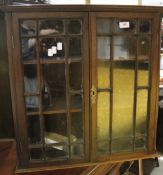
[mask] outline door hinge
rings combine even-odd
[[[96,103],[97,94],[97,90],[95,86],[93,84],[92,87],[90,91],[91,99],[91,103],[94,104]]]
[[[12,34],[12,46],[14,50],[14,38]]]

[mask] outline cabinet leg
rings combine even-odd
[[[142,159],[140,159],[138,160],[139,164],[139,175],[143,175],[143,168]]]

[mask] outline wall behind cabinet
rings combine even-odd
[[[0,13],[0,139],[3,138],[13,138],[14,136],[13,123],[12,116],[11,97],[10,93],[9,74],[8,61],[7,50],[6,35],[5,22],[4,18],[3,13]]]

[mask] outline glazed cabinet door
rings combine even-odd
[[[157,75],[153,72],[157,72],[159,56],[158,58],[157,41],[158,37],[157,34],[159,24],[155,17],[149,14],[123,13],[92,13],[91,17],[92,47],[92,84],[91,95],[92,117],[92,132],[94,143],[92,146],[92,160],[116,160],[132,158],[136,158],[137,154],[140,157],[151,152],[155,153],[155,146],[154,139],[156,122],[155,121],[156,114],[153,106],[155,106],[157,94],[156,92],[157,86]]]
[[[15,87],[17,106],[16,116],[18,135],[18,142],[20,142],[19,160],[21,165],[37,162],[45,163],[46,162],[56,162],[56,164],[60,164],[62,162],[69,163],[74,161],[77,162],[83,162],[88,161],[89,153],[88,151],[89,147],[89,94],[89,79],[88,68],[89,64],[88,49],[88,17],[87,13],[34,13],[29,14],[25,13],[17,14],[13,14],[13,22],[14,54],[13,63],[14,61]]]

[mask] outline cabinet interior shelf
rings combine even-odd
[[[65,59],[62,58],[58,60],[54,58],[43,58],[45,59],[40,59],[39,63],[44,64],[52,64],[65,63]],[[82,58],[78,57],[73,57],[75,58],[68,58],[68,62],[69,64],[72,63],[77,63],[82,61]],[[25,65],[36,64],[39,62],[36,60],[35,60],[29,59],[31,60],[23,61],[24,66]]]
[[[42,113],[42,114],[46,115],[53,114],[60,114],[67,113],[67,111],[65,110],[48,110],[43,112]],[[39,115],[40,113],[41,112],[27,112],[26,115],[29,116]],[[72,113],[75,113],[82,112],[82,111],[81,107],[80,109],[72,109],[68,110]]]
[[[121,58],[119,59],[113,59],[113,62],[132,62],[130,61],[134,62],[137,60],[135,59],[125,59]],[[107,59],[101,58],[99,59],[98,57],[98,62],[111,62],[111,59]],[[138,62],[148,63],[150,61],[147,59],[139,59],[138,57]]]

